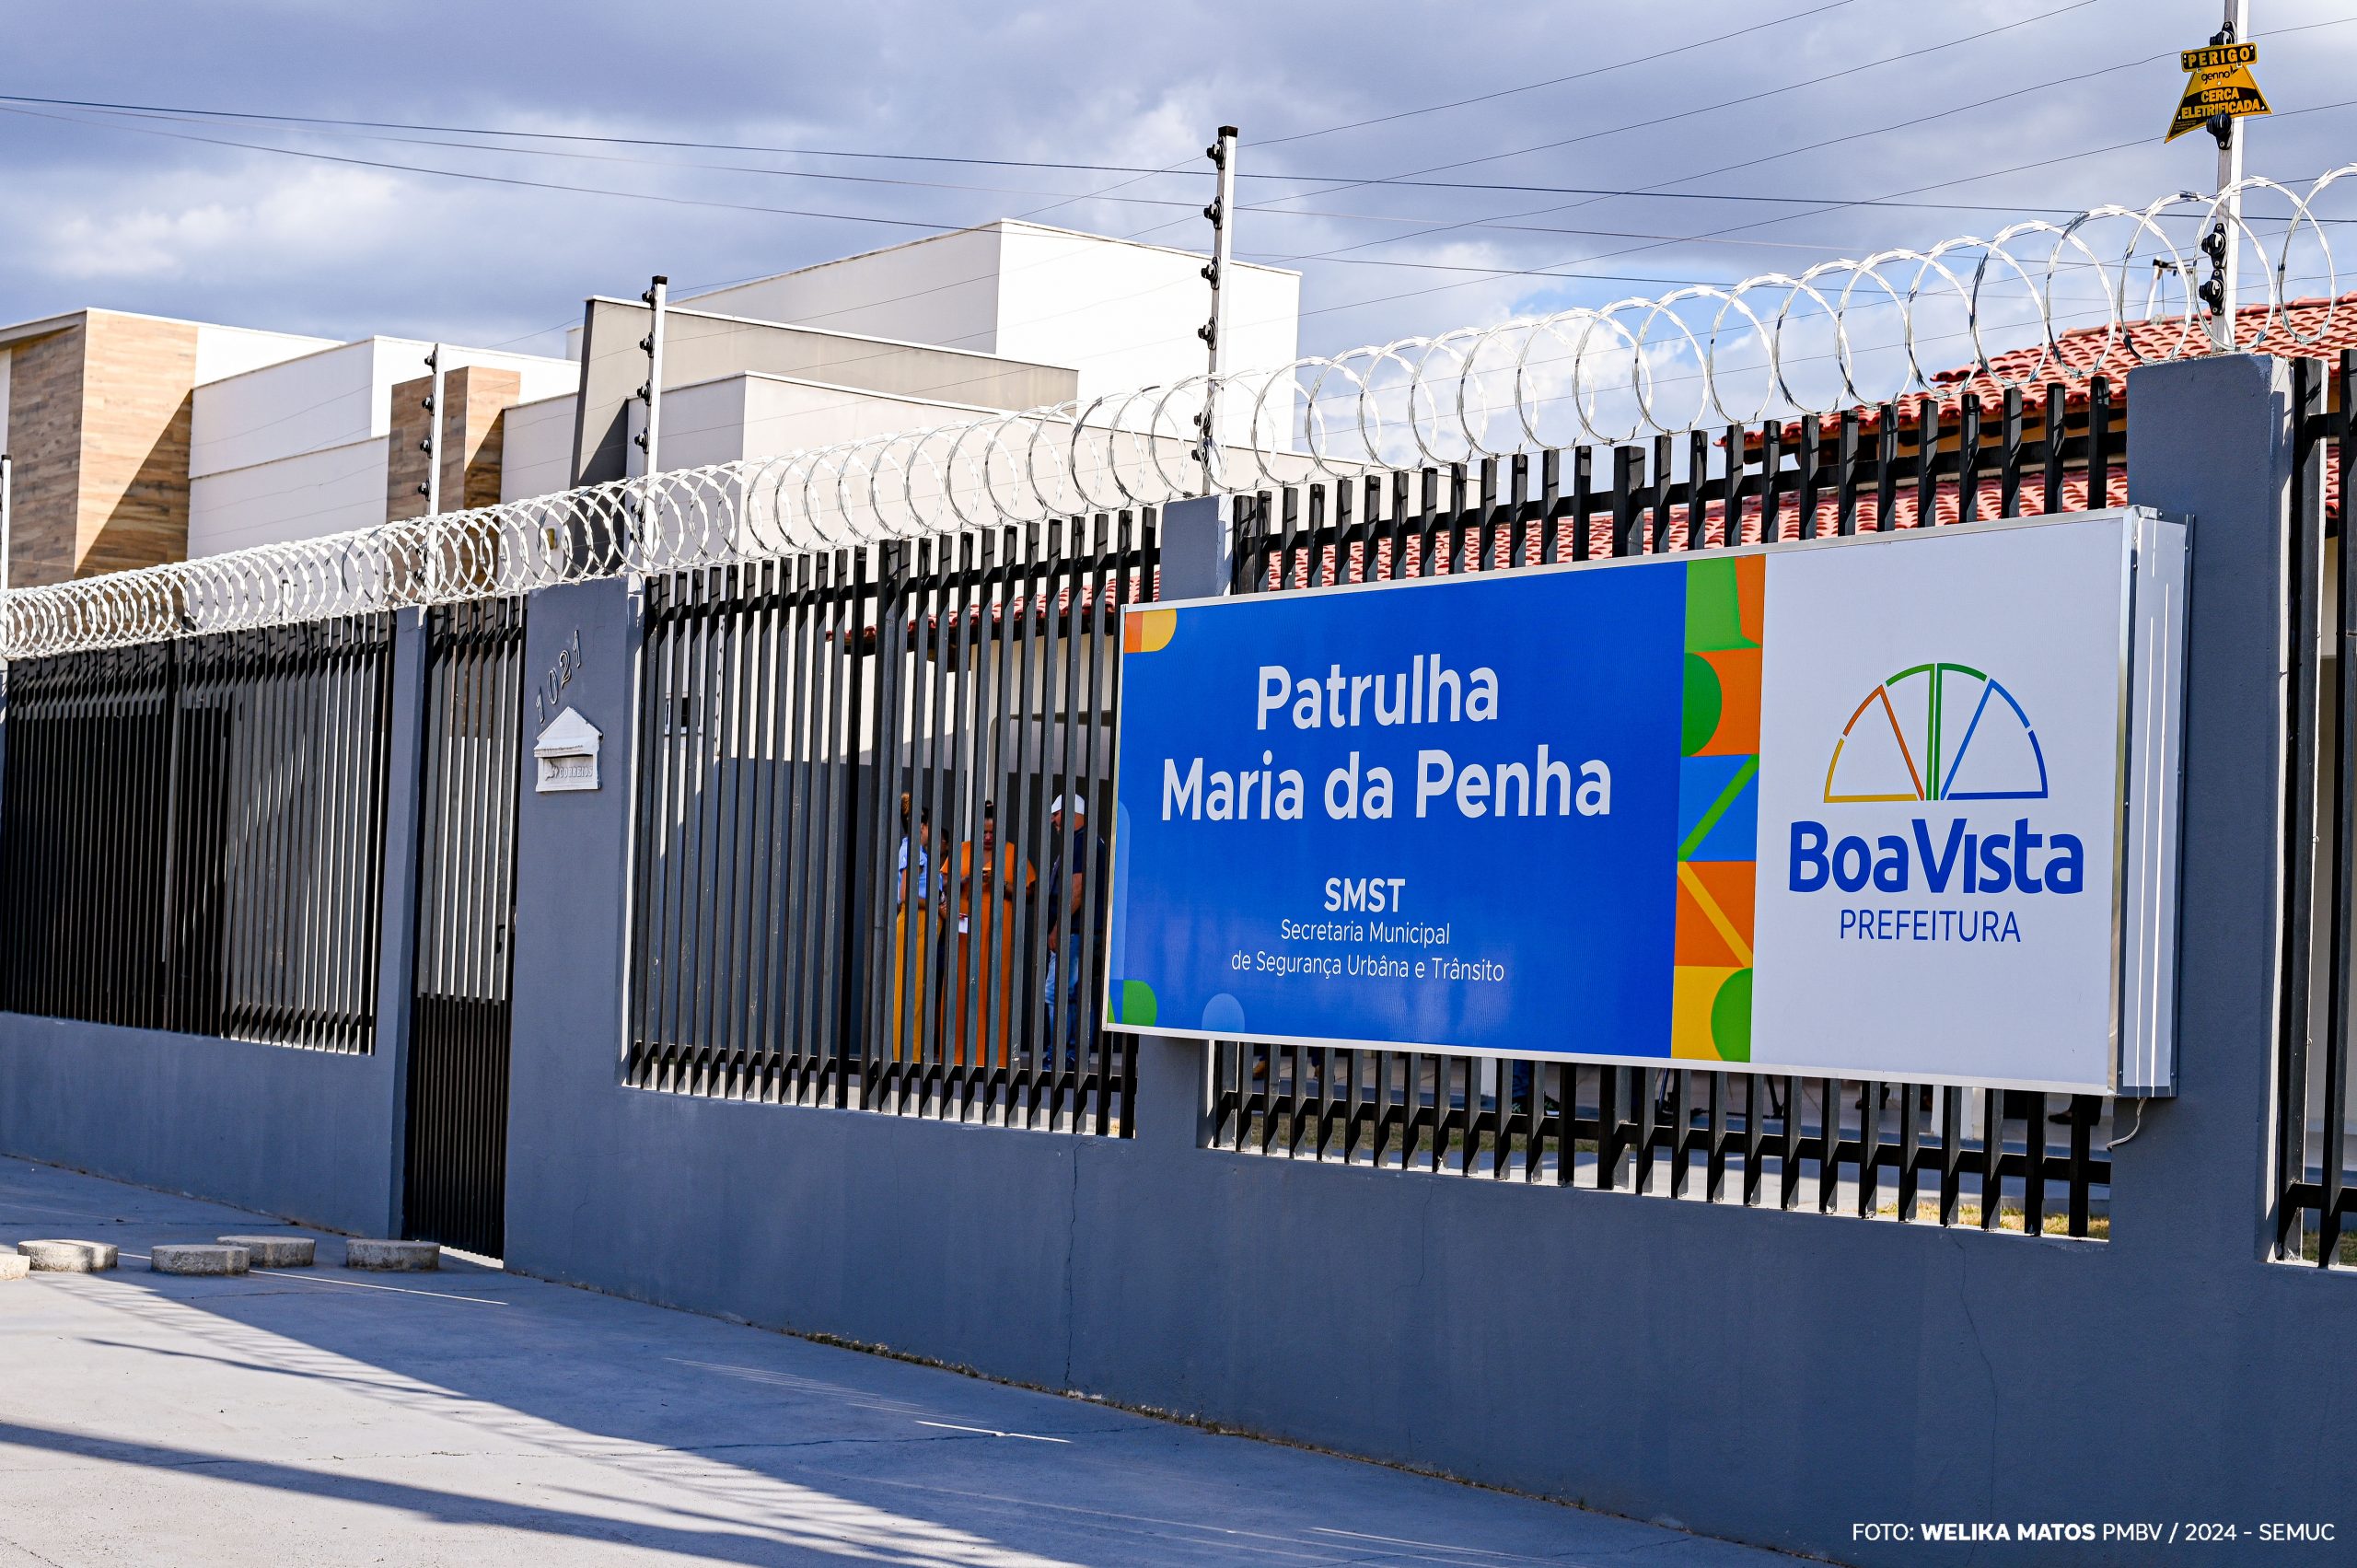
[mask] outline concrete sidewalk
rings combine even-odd
[[[849,1558],[911,1564],[1318,1563],[1768,1565],[1794,1560],[1637,1523],[1193,1428],[457,1263],[427,1275],[347,1274],[339,1240],[323,1238],[319,1268],[211,1281],[147,1272],[150,1245],[284,1227],[238,1211],[0,1157],[0,1246],[43,1236],[113,1241],[122,1249],[122,1272],[99,1276],[39,1274],[0,1288],[0,1565],[97,1563],[801,1563]]]

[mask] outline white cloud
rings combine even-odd
[[[37,241],[28,259],[56,277],[76,280],[169,279],[215,274],[224,267],[247,267],[257,279],[308,273],[340,262],[377,260],[398,239],[405,220],[401,182],[391,176],[366,170],[259,168],[230,177],[158,179],[134,175],[116,192],[80,190],[25,216]]]

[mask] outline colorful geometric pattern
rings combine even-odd
[[[1176,610],[1130,609],[1123,615],[1123,651],[1128,654],[1157,653],[1167,645],[1176,631],[1178,615]]]
[[[1750,1059],[1762,648],[1764,642],[1766,558],[1750,554],[1688,562],[1671,1054],[1679,1059],[1743,1062]]]
[[[1109,1021],[1131,1026],[1150,1026],[1158,1022],[1158,999],[1149,983],[1135,980],[1123,980],[1115,982],[1109,993],[1115,1016]]]
[[[1132,608],[1125,610],[1122,621],[1122,650],[1125,656],[1157,653],[1168,645],[1178,630],[1177,610]],[[1158,1021],[1158,1000],[1150,984],[1142,981],[1114,977],[1107,996],[1108,1023],[1150,1025]]]
[[[2025,711],[2005,687],[1979,669],[1951,661],[1910,667],[1887,678],[1869,692],[1850,717],[1829,761],[1824,797],[1827,803],[2046,799],[2049,783],[2041,747]]]

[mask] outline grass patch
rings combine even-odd
[[[2337,1266],[2357,1266],[2357,1232],[2345,1232],[2340,1238],[2334,1261]],[[2318,1262],[2321,1247],[2321,1237],[2318,1230],[2304,1227],[2302,1234],[2301,1259],[2311,1264]]]
[[[2026,1212],[2020,1203],[2002,1202],[1997,1211],[1996,1230],[2019,1234],[2026,1232]],[[1957,1204],[1956,1228],[1980,1228],[1984,1215],[1980,1202],[1964,1200]],[[2070,1237],[2068,1211],[2049,1210],[2042,1214],[2041,1235]],[[2109,1215],[2093,1213],[2089,1217],[2086,1239],[2108,1240]],[[1919,1222],[1938,1225],[1939,1208],[1936,1199],[1919,1200],[1915,1217]],[[1896,1218],[1899,1212],[1897,1202],[1882,1203],[1877,1212],[1882,1217]]]

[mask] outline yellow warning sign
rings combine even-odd
[[[2180,52],[2180,68],[2189,74],[2232,65],[2247,65],[2255,63],[2258,57],[2257,43],[2245,43],[2212,46]]]
[[[2257,60],[2257,44],[2245,42],[2180,52],[2181,65],[2189,76],[2165,142],[2205,126],[2214,115],[2239,117],[2269,114],[2272,110],[2248,67]]]

